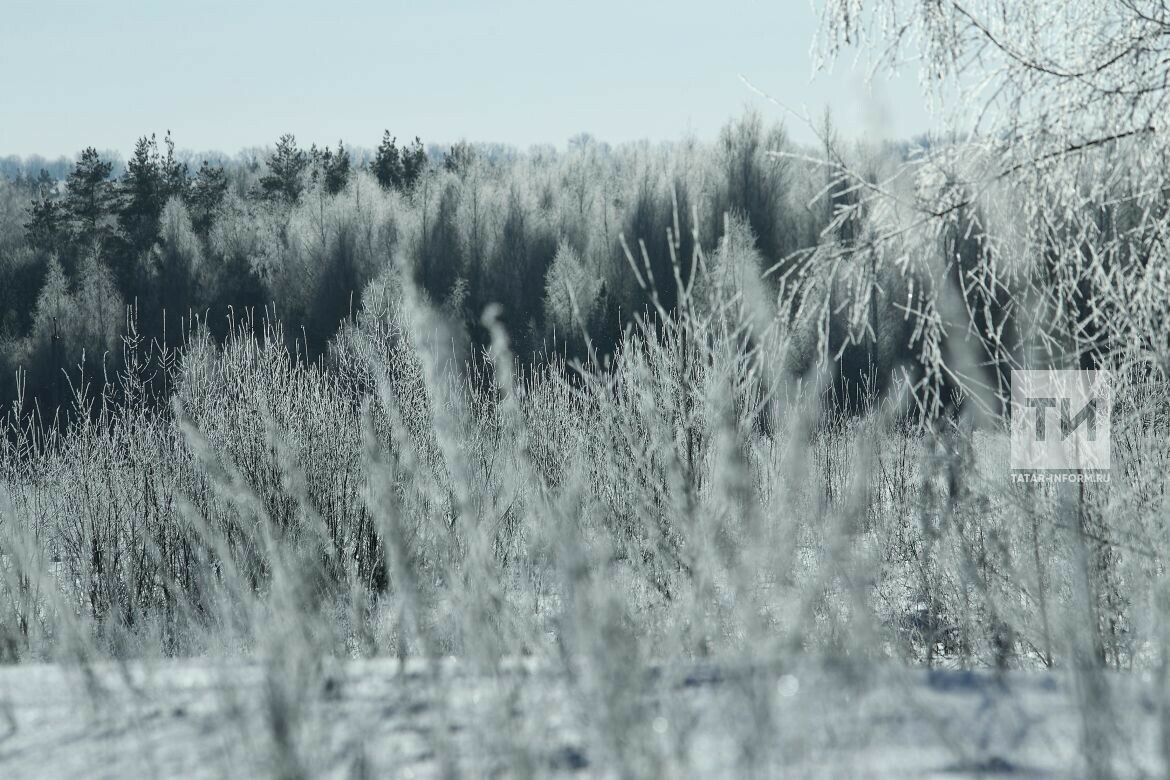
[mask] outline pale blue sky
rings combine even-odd
[[[180,148],[229,151],[271,143],[283,132],[295,132],[299,141],[375,147],[385,127],[400,137],[419,135],[427,142],[473,141],[561,145],[582,130],[604,140],[711,138],[727,119],[754,104],[768,117],[782,118],[782,111],[754,96],[739,80],[740,73],[796,109],[805,106],[815,117],[829,103],[844,135],[903,137],[925,130],[928,119],[913,75],[882,83],[876,94],[867,93],[860,76],[839,65],[837,74],[812,80],[810,49],[818,17],[808,0],[740,0],[649,2],[602,0],[571,4],[535,1],[414,0],[410,2],[268,0],[187,2],[6,0],[0,10],[0,154],[72,155],[87,145],[128,152],[139,135],[171,129]],[[789,119],[790,132],[800,140],[810,136]]]

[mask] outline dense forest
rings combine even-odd
[[[427,151],[419,140],[400,145],[388,131],[377,149],[356,162],[346,146],[300,149],[293,134],[282,136],[273,149],[191,166],[170,137],[143,136],[116,178],[113,163],[89,147],[60,179],[47,168],[9,158],[0,188],[0,399],[42,412],[72,405],[71,387],[116,376],[126,365],[128,348],[141,353],[137,360],[171,361],[196,330],[204,329],[221,341],[242,317],[280,320],[294,353],[309,361],[328,359],[329,338],[408,275],[425,296],[458,323],[457,347],[467,358],[489,342],[479,317],[489,304],[498,303],[522,361],[555,354],[581,360],[611,354],[623,329],[637,318],[675,310],[680,285],[689,286],[696,241],[713,248],[726,236],[747,252],[737,273],[758,277],[769,270],[764,289],[773,297],[832,220],[835,205],[849,196],[822,167],[797,160],[781,126],[766,127],[758,115],[748,115],[726,127],[716,143],[633,144],[614,148],[582,134],[565,149],[536,148],[526,153],[463,143]],[[851,378],[858,382],[877,361],[872,338],[847,345],[846,324],[836,323],[827,352],[850,347]],[[876,166],[905,159],[910,146],[850,150]],[[910,350],[887,337],[881,353],[887,370]],[[810,345],[792,370],[806,370],[814,357]]]

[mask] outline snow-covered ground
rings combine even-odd
[[[631,766],[633,776],[741,777],[750,774],[829,777],[979,776],[986,774],[1059,777],[1083,775],[1081,711],[1076,680],[1057,674],[882,670],[864,674],[850,668],[784,669],[705,667],[651,669],[621,684],[640,686],[641,695],[620,697],[625,709],[609,711],[582,702],[602,700],[582,692],[591,684],[533,665],[512,664],[491,676],[454,663],[432,666],[391,661],[347,662],[308,671],[312,684],[285,686],[262,665],[204,661],[95,666],[87,672],[44,664],[0,669],[0,777],[222,777],[285,776],[376,777],[615,775],[617,766]],[[1155,751],[1158,715],[1152,683],[1138,676],[1108,676],[1108,702],[1093,707],[1119,776],[1140,776],[1161,771]]]

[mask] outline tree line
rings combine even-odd
[[[15,158],[6,158],[2,190],[7,218],[0,225],[0,397],[6,405],[18,397],[52,408],[67,401],[70,370],[93,379],[121,366],[121,341],[132,317],[134,332],[163,349],[181,346],[194,316],[209,311],[262,309],[274,303],[261,272],[247,256],[215,255],[213,232],[231,203],[250,211],[289,212],[311,190],[333,197],[345,188],[355,168],[345,146],[299,149],[293,134],[283,135],[262,165],[245,161],[227,165],[204,162],[195,171],[178,155],[170,132],[160,140],[154,135],[140,137],[125,165],[89,146],[64,173],[59,164],[45,165],[34,175]],[[380,188],[408,193],[428,163],[421,141],[401,145],[387,132],[368,168]]]
[[[835,361],[841,392],[881,389],[900,368],[914,365],[922,345],[899,305],[931,289],[890,271],[875,281],[865,317],[857,318],[856,281],[826,273],[819,259],[832,246],[863,246],[868,215],[857,207],[856,187],[833,176],[818,159],[849,159],[874,174],[905,163],[911,152],[905,144],[841,144],[827,127],[824,149],[798,148],[782,128],[750,113],[727,124],[714,142],[634,143],[613,147],[581,134],[563,150],[537,146],[524,153],[461,143],[430,153],[418,138],[404,145],[387,131],[375,151],[357,163],[347,146],[301,148],[290,133],[264,153],[190,167],[169,135],[140,137],[121,175],[114,177],[112,162],[88,147],[61,182],[48,173],[0,182],[0,400],[46,411],[66,405],[78,382],[100,382],[125,368],[131,346],[158,364],[161,379],[197,326],[221,340],[246,316],[278,319],[297,357],[329,361],[331,340],[344,323],[392,313],[409,282],[454,324],[453,352],[468,360],[491,341],[479,320],[487,305],[498,304],[519,360],[529,363],[556,354],[569,359],[602,359],[615,349],[632,318],[669,314],[696,285],[729,284],[785,322],[784,370],[798,376],[819,360]],[[960,239],[941,235],[921,249],[946,267],[984,251],[969,230]]]

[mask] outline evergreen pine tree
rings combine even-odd
[[[285,133],[278,141],[275,152],[267,160],[268,172],[260,181],[262,193],[267,198],[295,205],[304,189],[303,176],[310,161],[305,151],[297,149],[295,135]]]
[[[132,258],[151,248],[157,239],[159,218],[166,196],[166,184],[155,136],[143,137],[139,139],[127,164],[125,173],[117,186],[118,204],[118,225],[128,245],[128,251]]]
[[[167,151],[161,166],[161,171],[165,195],[163,199],[164,204],[170,197],[178,197],[186,199],[191,182],[189,168],[186,162],[179,161],[175,154],[175,145],[169,130],[168,130],[164,140]]]
[[[336,195],[344,189],[349,179],[351,164],[349,154],[340,140],[336,154],[325,148],[323,167],[324,171],[324,186],[329,195]]]
[[[102,160],[97,151],[92,147],[87,147],[66,180],[65,207],[77,238],[83,240],[95,238],[102,220],[109,212],[112,186],[110,179],[112,163]]]
[[[321,179],[324,166],[327,160],[332,157],[332,153],[327,146],[324,150],[319,150],[314,142],[307,153],[307,168],[310,188],[316,187]]]
[[[396,144],[396,140],[387,129],[377,150],[371,169],[380,186],[385,190],[394,189],[400,189],[403,177],[403,166],[400,152]]]
[[[410,191],[426,169],[428,160],[425,150],[420,139],[417,136],[409,149],[404,149],[402,153],[402,180],[400,190]]]

